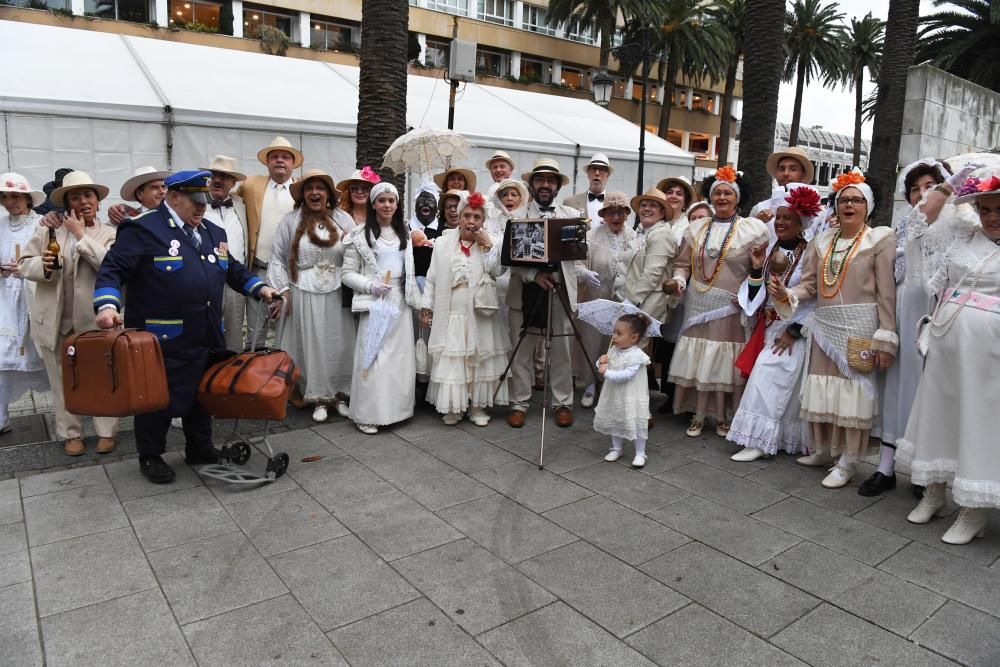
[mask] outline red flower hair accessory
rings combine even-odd
[[[478,209],[484,208],[485,204],[485,199],[481,193],[477,192],[472,192],[474,193],[470,194],[467,200],[467,207]]]
[[[797,187],[792,190],[785,199],[789,207],[801,217],[814,217],[821,211],[820,196],[814,189],[807,187]]]
[[[837,192],[846,187],[859,184],[865,182],[865,176],[859,171],[849,171],[838,175],[836,179],[831,185],[832,189]]]
[[[997,190],[1000,190],[1000,179],[995,174],[986,179],[981,179],[976,187],[979,192],[989,192]]]
[[[735,183],[738,176],[736,170],[731,166],[727,165],[717,169],[715,176],[717,180]]]
[[[377,184],[381,182],[381,177],[374,171],[370,165],[365,165],[362,169],[360,174],[361,178],[373,184]]]

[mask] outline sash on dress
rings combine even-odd
[[[679,333],[683,335],[689,328],[708,322],[731,316],[740,312],[739,306],[733,302],[737,299],[737,295],[715,287],[710,288],[705,292],[701,292],[697,287],[697,283],[692,281],[691,289],[687,289],[684,304],[685,319]]]
[[[870,377],[859,373],[850,367],[848,360],[848,336],[872,339],[879,326],[877,304],[871,303],[837,305],[821,306],[808,316],[804,324],[809,336],[836,365],[841,374],[851,381],[860,385],[868,397],[874,399],[876,395],[874,383]],[[808,373],[811,354],[807,353],[804,372]]]

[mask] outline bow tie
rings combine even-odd
[[[231,198],[223,200],[213,200],[210,206],[214,209],[224,208],[232,207],[233,203]]]
[[[555,206],[538,206],[539,211],[542,212],[554,212],[555,210]]]
[[[599,194],[595,194],[588,191],[588,201],[592,201],[596,200],[602,202],[604,201],[605,197],[604,193]]]

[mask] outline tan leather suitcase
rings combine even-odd
[[[162,352],[154,334],[136,329],[113,329],[86,332],[68,337],[65,341],[62,358],[63,388],[66,408],[70,413],[86,416],[124,417],[164,409],[169,405],[169,394]]]
[[[289,355],[281,350],[264,350],[243,352],[211,366],[204,375],[199,386],[198,399],[201,404],[213,417],[232,419],[259,419],[282,420],[286,417],[287,402],[290,391],[300,377],[301,372]]]

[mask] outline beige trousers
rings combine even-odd
[[[36,346],[45,365],[50,383],[55,415],[57,437],[62,440],[82,437],[82,417],[66,412],[64,399],[61,363],[61,357],[65,336],[60,335],[57,339],[56,344],[57,353],[40,346]],[[94,427],[98,436],[113,438],[117,432],[118,424],[118,417],[93,417]]]
[[[531,400],[534,377],[536,342],[545,338],[537,329],[530,329],[511,364],[510,385],[510,409],[527,411]],[[557,336],[552,338],[549,385],[552,393],[552,407],[573,406],[573,390],[572,365],[570,350],[575,343],[571,336]],[[554,334],[572,333],[572,329],[562,308],[556,303],[552,313],[552,330]],[[524,316],[523,311],[511,308],[509,312],[510,333],[512,346],[517,344]]]

